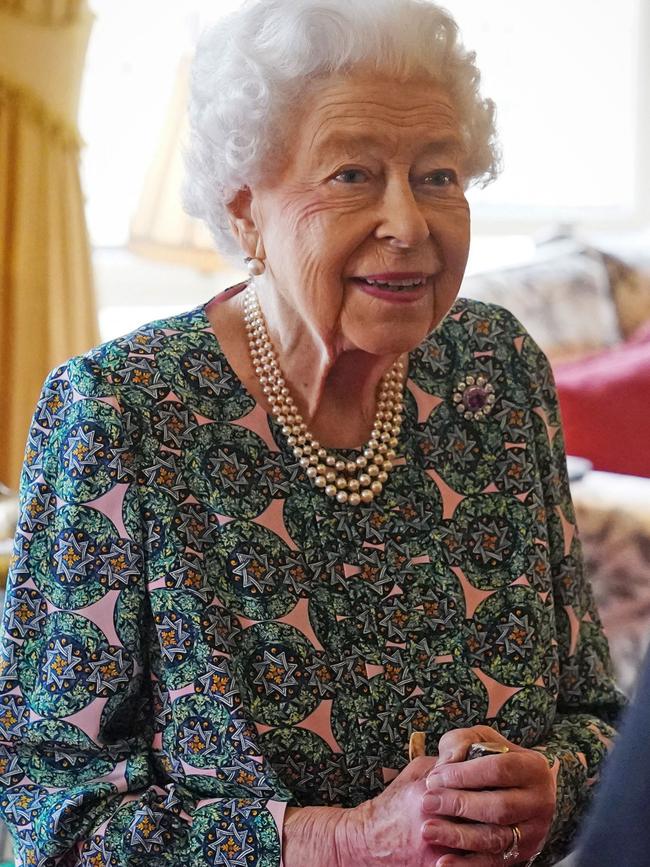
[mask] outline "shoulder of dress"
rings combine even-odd
[[[450,351],[457,350],[464,355],[479,352],[485,353],[497,348],[502,352],[508,344],[515,348],[519,346],[524,338],[530,339],[527,330],[509,310],[497,304],[484,302],[462,297],[458,299],[438,327],[427,336],[419,348],[420,352],[427,351],[444,344]]]
[[[83,397],[103,397],[114,396],[118,399],[123,386],[132,382],[144,382],[158,366],[158,354],[173,342],[176,352],[183,350],[184,346],[191,347],[202,333],[209,333],[211,329],[202,304],[192,310],[146,323],[125,334],[107,341],[78,356],[73,357],[49,373],[48,380],[64,378]]]
[[[491,325],[493,331],[498,331],[502,334],[507,333],[513,337],[527,336],[528,332],[524,326],[510,310],[503,306],[495,303],[481,301],[467,297],[460,297],[455,302],[448,315],[439,327],[443,328],[450,318],[462,323],[465,328],[470,334],[475,333],[480,336],[485,330],[484,326],[486,321]]]

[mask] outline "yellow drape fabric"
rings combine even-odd
[[[76,122],[81,77],[92,17],[85,3],[43,0],[8,3],[0,1],[0,481],[16,488],[30,418],[44,378],[50,368],[99,342],[89,247],[78,168],[80,143]]]

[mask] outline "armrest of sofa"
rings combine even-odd
[[[623,690],[630,694],[650,639],[650,478],[593,471],[572,484],[572,493],[584,552],[586,573],[591,582],[602,621],[609,640],[618,683]]]

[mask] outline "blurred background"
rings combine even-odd
[[[486,190],[470,190],[474,239],[463,293],[511,307],[550,356],[557,379],[569,452],[578,459],[570,467],[588,565],[610,637],[621,684],[630,689],[650,630],[650,43],[650,3],[645,0],[449,0],[445,5],[458,21],[466,44],[476,51],[485,93],[496,101],[504,158],[503,176]],[[180,204],[188,67],[193,45],[203,26],[238,7],[239,0],[0,0],[0,485],[0,581],[7,570],[19,474],[30,417],[47,372],[70,357],[149,320],[199,305],[243,275],[213,252],[207,231],[184,214]]]

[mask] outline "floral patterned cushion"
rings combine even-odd
[[[553,246],[553,252],[540,253],[540,258],[527,265],[466,277],[460,294],[486,302],[494,302],[506,307],[520,320],[553,362],[574,358],[618,343],[622,339],[616,309],[611,295],[608,271],[600,254],[569,243]]]
[[[630,695],[650,639],[650,480],[633,476],[600,472],[588,472],[583,478],[572,484],[572,494],[582,542],[586,573],[590,580],[609,642],[618,685]]]
[[[617,312],[621,333],[626,339],[646,323],[650,321],[650,249],[644,252],[640,251],[631,256],[617,255],[607,252],[602,253],[604,263],[608,271],[612,293]]]

